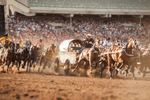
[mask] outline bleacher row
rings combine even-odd
[[[132,10],[130,9],[135,10],[150,10],[150,0],[29,0],[29,6],[32,7],[49,7],[54,8],[52,7],[57,8],[81,8],[98,9],[127,9]]]

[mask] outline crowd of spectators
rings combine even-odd
[[[148,39],[148,32],[147,28],[149,24],[148,23],[143,21],[142,23],[142,27],[139,27],[139,21],[135,21],[122,19],[111,19],[113,18],[108,19],[104,19],[84,18],[73,18],[72,21],[71,26],[74,28],[68,29],[58,28],[51,25],[49,24],[52,23],[63,23],[69,26],[70,26],[70,19],[65,19],[61,17],[40,18],[20,17],[15,17],[11,18],[10,17],[6,18],[6,31],[9,35],[9,36],[13,41],[20,42],[20,41],[23,42],[27,39],[31,40],[34,45],[40,38],[42,38],[44,43],[46,43],[53,44],[51,43],[58,44],[63,40],[75,38],[82,39],[86,37],[86,34],[91,34],[93,38],[96,38],[97,37],[103,40],[104,39],[108,39],[106,38],[110,37],[112,42],[117,40],[115,39],[117,39],[120,41],[125,42],[127,41],[129,37],[135,37],[141,41],[149,40]],[[124,23],[132,24],[136,26],[138,27],[129,27],[122,25]]]

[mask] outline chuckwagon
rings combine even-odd
[[[65,40],[60,43],[59,48],[58,54],[55,59],[54,64],[54,70],[57,72],[59,72],[59,67],[63,67],[64,69],[65,76],[66,74],[67,76],[70,75],[71,70],[70,72],[72,66],[75,64],[76,64],[77,59],[76,55],[83,46],[83,42],[79,39],[68,39],[70,40]]]

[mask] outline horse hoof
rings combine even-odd
[[[79,73],[78,75],[80,78],[81,74],[81,73]]]
[[[73,73],[75,70],[72,70]]]
[[[4,69],[3,67],[1,71],[2,71],[3,73]]]
[[[138,71],[137,73],[140,75],[142,74]]]
[[[117,69],[118,72],[122,71],[120,70],[122,69]]]
[[[90,74],[92,74],[92,71],[90,71]]]
[[[110,79],[113,79],[111,76]]]
[[[134,76],[133,80],[137,79],[135,78]]]

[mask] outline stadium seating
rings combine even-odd
[[[59,8],[81,8],[98,9],[121,9],[138,10],[150,10],[150,0],[29,0],[29,6],[32,7],[42,7]]]

